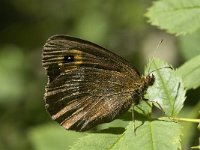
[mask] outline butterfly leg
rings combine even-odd
[[[149,100],[148,101],[144,101],[149,105],[151,105],[147,102],[150,102],[156,106],[157,105],[160,110],[161,110],[164,115],[165,113],[165,112],[163,108],[161,106],[157,101],[153,101]]]
[[[134,103],[132,106],[132,115],[133,127],[134,133],[136,137],[136,130],[135,119],[134,112],[134,108],[136,104]]]

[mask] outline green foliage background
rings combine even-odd
[[[41,57],[42,47],[48,37],[57,34],[65,34],[89,40],[109,49],[127,59],[142,73],[147,60],[146,58],[150,58],[149,51],[144,51],[149,42],[153,45],[147,50],[155,51],[157,45],[161,39],[165,39],[163,43],[156,51],[162,54],[157,57],[165,58],[168,63],[172,64],[175,68],[181,66],[190,59],[200,54],[200,50],[199,46],[200,36],[198,27],[199,17],[193,16],[189,26],[187,18],[191,17],[192,10],[194,9],[193,13],[199,14],[199,2],[194,0],[190,4],[190,11],[186,12],[187,9],[180,9],[187,6],[187,2],[183,0],[179,3],[174,0],[167,1],[165,0],[159,1],[152,7],[152,1],[142,0],[109,1],[79,0],[28,0],[0,0],[0,7],[1,20],[0,27],[0,127],[0,149],[4,150],[29,149],[31,150],[60,149],[78,148],[77,141],[88,133],[84,133],[68,132],[51,120],[44,107],[44,103],[43,99],[44,89],[47,79],[44,70],[41,65]],[[199,83],[199,74],[195,73],[197,80],[190,81],[186,76],[184,81],[187,91],[187,98],[180,116],[195,118],[199,116],[198,112],[200,108]],[[183,126],[183,135],[182,137],[183,149],[187,149],[191,146],[198,145],[198,131],[195,127],[195,124],[185,123]],[[182,69],[182,67],[178,70],[180,74],[187,74],[187,70],[192,70],[191,65],[199,69],[199,64],[195,63],[185,67],[189,69]],[[119,119],[113,122],[113,126],[127,127],[128,121],[122,121]],[[108,139],[114,139],[118,137],[119,132],[125,128],[121,128],[108,135]],[[153,27],[146,22],[150,22],[165,31]],[[124,115],[130,122],[131,118],[130,113]],[[175,10],[179,10],[177,15],[170,14]],[[98,128],[105,128],[110,125],[106,124]],[[162,10],[169,11],[166,15]],[[152,44],[151,37],[155,37]],[[165,32],[174,33],[169,35]],[[151,8],[147,14],[148,7]],[[184,28],[183,24],[188,25]],[[95,141],[95,135],[89,135],[94,137]],[[101,139],[99,136],[96,140]],[[175,34],[180,36],[176,37]]]

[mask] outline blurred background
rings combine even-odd
[[[176,68],[192,57],[199,53],[196,49],[192,52],[187,51],[188,46],[187,41],[193,42],[200,40],[199,33],[195,36],[177,37],[168,34],[164,31],[159,30],[147,23],[147,19],[144,15],[152,4],[151,0],[142,0],[108,1],[104,0],[100,1],[88,0],[83,1],[79,0],[21,0],[0,0],[0,16],[1,20],[0,27],[0,150],[7,150],[18,149],[22,150],[47,149],[61,148],[68,146],[81,136],[78,132],[67,136],[67,132],[55,122],[51,120],[48,114],[45,110],[43,97],[45,85],[47,81],[47,77],[44,70],[41,65],[41,58],[42,48],[48,37],[57,34],[66,34],[88,40],[98,44],[114,52],[128,60],[131,63],[142,73],[149,58],[153,56],[158,57],[165,60]],[[182,114],[188,114],[200,98],[198,94],[200,90],[192,90],[187,93],[188,98]],[[186,145],[191,145],[196,144],[197,136],[195,128],[189,127],[190,134],[185,141]],[[158,43],[163,40],[162,44],[157,49]]]

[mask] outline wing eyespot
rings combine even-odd
[[[66,63],[74,62],[75,59],[73,55],[66,55],[65,57],[64,55],[63,62]]]

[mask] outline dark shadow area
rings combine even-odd
[[[196,88],[198,89],[193,90],[195,89],[188,90],[186,94],[187,100],[186,98],[185,105],[193,106],[197,104],[199,102],[200,98],[200,88]]]
[[[109,128],[101,130],[98,131],[98,130],[91,133],[102,133],[115,134],[122,134],[125,130],[125,128],[121,127],[109,127]]]

